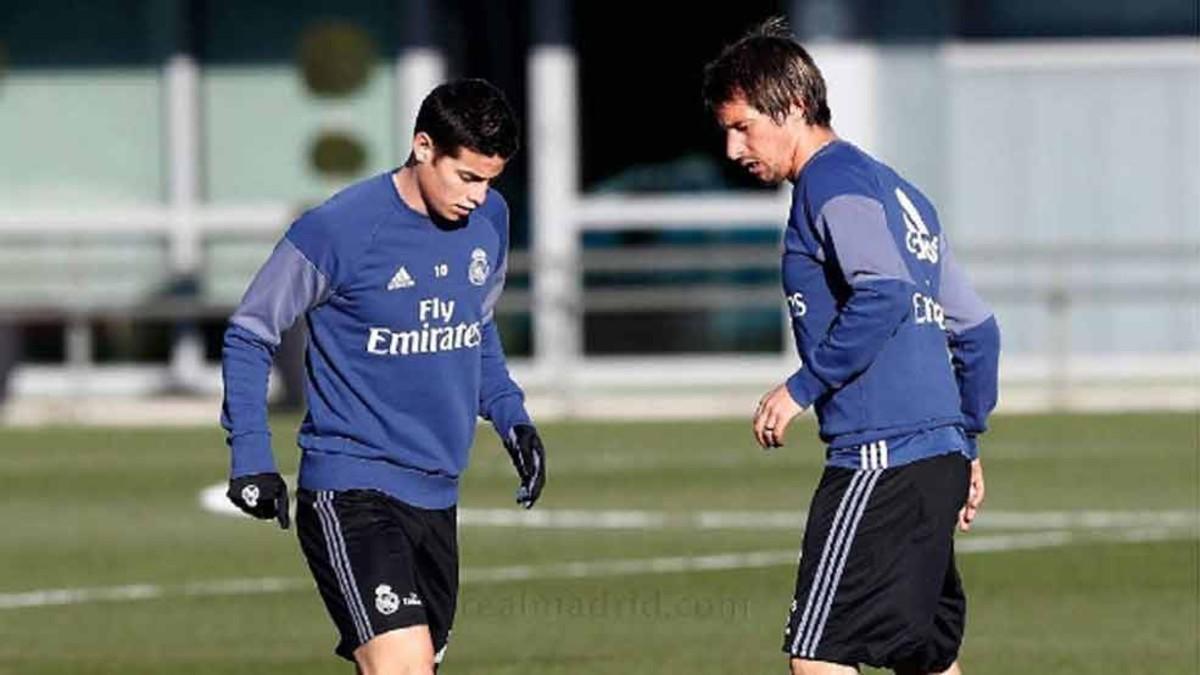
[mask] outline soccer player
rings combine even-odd
[[[267,421],[266,395],[269,369],[282,332],[302,317],[309,330],[306,366],[308,410],[299,431],[300,461],[297,519],[299,541],[326,607],[342,637],[335,650],[366,675],[434,672],[443,655],[454,618],[458,581],[455,504],[479,414],[493,422],[521,478],[516,500],[527,509],[535,505],[547,477],[543,445],[524,406],[524,394],[509,375],[493,314],[505,281],[510,217],[503,197],[489,186],[518,148],[517,122],[501,91],[481,80],[460,80],[436,87],[423,102],[416,120],[411,154],[404,166],[349,186],[293,223],[252,282],[225,333],[223,360],[225,391],[222,419],[232,453],[228,498],[246,513],[288,526],[288,489],[275,466]]]
[[[793,182],[792,205],[784,236],[783,285],[802,367],[761,399],[753,419],[753,434],[762,448],[782,447],[789,422],[804,409],[814,406],[827,450],[827,464],[810,508],[795,591],[783,646],[794,674],[854,673],[861,663],[902,673],[960,673],[957,658],[964,628],[965,600],[953,555],[954,527],[968,530],[984,497],[984,480],[976,442],[996,401],[999,330],[991,312],[974,292],[955,261],[932,204],[913,184],[834,133],[821,72],[782,21],[773,19],[725,49],[706,67],[703,94],[725,135],[727,156],[765,183]]]

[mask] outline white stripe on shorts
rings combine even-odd
[[[791,647],[792,655],[809,658],[820,638],[850,549],[854,534],[861,519],[873,488],[881,472],[877,470],[862,470],[855,473],[843,496],[830,528],[814,578]],[[867,454],[867,446],[862,447],[864,459]]]
[[[874,470],[870,474],[865,487],[858,502],[856,511],[850,518],[850,527],[844,538],[844,544],[841,549],[835,572],[826,587],[826,596],[823,604],[818,613],[819,619],[815,624],[806,645],[802,645],[801,655],[809,658],[813,656],[822,636],[841,577],[859,524],[865,511],[868,501],[882,471]]]
[[[829,531],[808,596],[802,613],[800,622],[797,626],[791,650],[795,654],[801,640],[801,636],[805,634],[812,615],[813,604],[819,588],[819,581],[823,578],[825,569],[828,564],[835,537],[838,532],[848,505],[865,476],[865,472],[855,472],[840,502]],[[865,445],[862,449],[865,458]]]
[[[328,554],[361,644],[368,642],[374,635],[369,619],[361,599],[346,550],[343,536],[332,501],[334,492],[329,491],[321,491],[316,494],[315,507],[321,522],[323,533],[326,539]]]

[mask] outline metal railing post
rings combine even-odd
[[[531,155],[533,331],[533,359],[535,368],[553,376],[547,378],[563,401],[568,401],[572,377],[578,368],[583,351],[582,334],[582,278],[580,229],[574,213],[579,187],[577,84],[576,56],[568,41],[569,24],[567,3],[560,0],[534,1],[535,44],[528,65],[529,146]]]
[[[170,0],[158,6],[163,12],[161,29],[163,38],[164,126],[166,145],[166,200],[170,210],[169,251],[175,280],[173,292],[184,293],[197,292],[202,253],[200,235],[196,221],[196,211],[200,201],[201,183],[201,135],[199,67],[193,51],[190,0]],[[171,386],[181,390],[193,390],[204,374],[204,347],[200,331],[195,322],[187,321],[176,325],[170,352],[169,366]]]
[[[398,28],[401,44],[395,59],[394,85],[395,89],[395,102],[394,119],[396,164],[404,163],[411,149],[415,119],[424,98],[431,90],[446,79],[446,60],[435,38],[437,26],[435,18],[436,4],[430,0],[400,0],[401,24]]]

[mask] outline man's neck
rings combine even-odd
[[[392,183],[398,194],[408,207],[424,215],[428,215],[428,210],[416,181],[415,169],[409,166],[403,166],[392,175]]]
[[[791,180],[795,180],[809,160],[823,148],[830,143],[838,139],[837,135],[831,128],[806,125],[799,135],[797,144],[793,155],[792,170],[789,175]]]

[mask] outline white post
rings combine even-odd
[[[66,367],[69,377],[73,382],[70,390],[72,395],[81,397],[90,393],[92,388],[93,362],[93,343],[90,324],[85,317],[72,314],[66,325],[65,355]]]
[[[200,163],[199,68],[193,56],[182,52],[176,52],[170,56],[165,66],[164,79],[166,90],[168,169],[168,202],[173,209],[191,211],[199,203],[200,183]],[[182,265],[195,266],[199,260],[198,251],[187,249],[186,242],[181,245],[174,259]]]
[[[200,185],[200,159],[199,69],[194,57],[180,48],[170,55],[164,68],[168,185],[167,198],[171,215],[170,252],[173,272],[180,278],[193,277],[198,273],[201,261],[201,244],[195,216],[199,201]],[[202,376],[204,365],[204,349],[200,334],[194,324],[188,324],[177,332],[170,354],[171,381],[181,388],[191,388]]]
[[[839,0],[791,0],[787,7],[793,31],[811,55],[821,71],[827,87],[827,100],[833,115],[833,126],[839,135],[871,153],[879,153],[879,89],[880,51],[876,45],[851,42],[863,20],[862,9]]]
[[[568,45],[537,45],[530,57],[528,74],[529,92],[532,224],[534,363],[561,394],[569,393],[571,376],[577,370],[582,353],[582,276],[579,226],[574,216],[579,187],[577,92],[576,56]]]
[[[410,153],[416,115],[425,96],[446,79],[446,66],[444,57],[439,51],[428,47],[410,47],[400,51],[396,59],[395,68],[395,127],[396,131],[395,146],[397,163],[403,163]]]
[[[876,154],[880,152],[879,90],[880,52],[878,47],[873,45],[838,42],[816,42],[806,46],[824,77],[827,87],[827,100],[833,115],[832,125],[838,135],[870,153]]]

